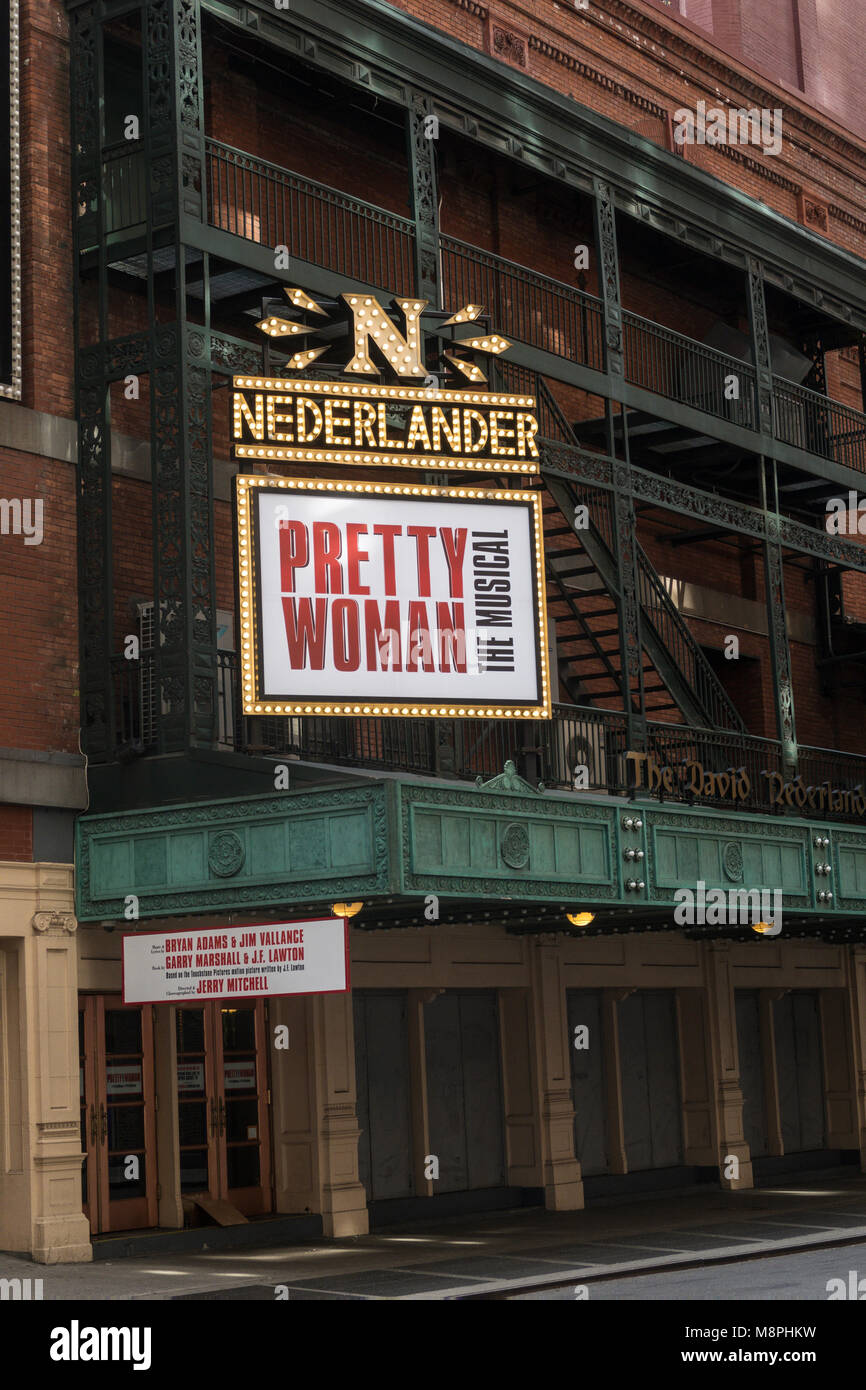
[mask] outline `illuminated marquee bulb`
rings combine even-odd
[[[455,324],[466,322],[473,321],[479,317],[484,305],[466,304],[451,317],[443,322],[443,327]]]
[[[512,345],[510,341],[494,334],[488,337],[466,339],[461,341],[460,346],[499,355]]]
[[[487,382],[487,378],[483,371],[475,364],[467,362],[448,352],[445,352],[444,356],[449,363],[472,382]]]
[[[297,370],[304,370],[308,365],[322,354],[328,350],[326,346],[316,348],[307,350],[294,354],[288,361],[286,365],[288,369]]]
[[[327,311],[321,308],[321,306],[301,289],[296,287],[284,287],[284,293],[294,306],[327,317]]]
[[[270,317],[258,322],[257,327],[270,337],[305,335],[312,331],[302,325],[297,323],[276,317]]]

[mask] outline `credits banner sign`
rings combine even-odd
[[[323,919],[163,932],[130,933],[123,937],[123,1003],[132,1004],[187,1001],[200,998],[249,998],[295,994],[342,992],[349,990],[348,919],[331,917]]]
[[[550,718],[540,496],[535,492],[386,484],[336,480],[303,480],[238,475],[236,480],[241,668],[244,714]]]

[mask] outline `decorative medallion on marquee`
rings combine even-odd
[[[392,305],[400,317],[399,325],[374,295],[342,294],[340,310],[353,351],[350,360],[340,368],[341,375],[355,380],[305,380],[298,375],[330,349],[328,345],[298,350],[286,364],[287,377],[234,377],[232,457],[241,462],[249,460],[467,470],[498,473],[536,473],[539,465],[538,426],[535,397],[479,390],[488,380],[476,358],[497,356],[509,349],[510,341],[491,331],[451,341],[441,339],[435,347],[437,369],[442,362],[449,383],[441,387],[439,374],[431,372],[421,321],[426,299],[395,299]],[[287,319],[274,314],[257,325],[272,340],[307,338],[323,330],[323,324],[305,321],[310,315],[327,320],[332,337],[335,323],[302,289],[285,289],[293,309],[304,318]],[[467,304],[439,325],[439,331],[472,326],[482,313],[481,304]],[[375,384],[369,379],[387,373],[399,384]]]
[[[727,842],[723,850],[723,870],[728,879],[735,882],[741,881],[743,877],[743,859],[741,847],[735,842]]]
[[[502,839],[500,849],[503,861],[511,868],[516,870],[524,868],[528,865],[530,857],[530,842],[528,833],[525,827],[518,823],[512,823],[506,827]]]
[[[210,842],[208,853],[208,862],[211,872],[217,877],[232,877],[240,871],[245,861],[245,847],[239,836],[231,831],[220,831]]]

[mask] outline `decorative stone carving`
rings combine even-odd
[[[222,831],[212,838],[209,845],[208,858],[209,867],[214,876],[226,878],[234,876],[240,871],[245,861],[245,848],[241,839],[234,831]]]
[[[529,38],[510,24],[508,26],[488,18],[486,34],[488,52],[515,67],[526,70],[528,66]]]
[[[509,759],[505,763],[503,773],[485,782],[480,775],[476,779],[476,785],[479,789],[492,792],[514,792],[523,794],[528,793],[535,795],[543,793],[545,786],[541,783],[535,788],[518,774],[513,760]]]
[[[742,882],[743,874],[743,858],[740,846],[734,842],[729,842],[723,848],[723,870],[728,879],[734,882]]]
[[[505,828],[500,845],[500,851],[502,858],[507,865],[514,869],[521,869],[527,867],[530,857],[530,845],[529,836],[525,827],[518,823],[512,823]]]
[[[62,933],[74,934],[77,928],[77,923],[74,913],[54,910],[56,911],[38,911],[32,918],[32,926],[35,932],[58,935]]]
[[[801,192],[798,198],[798,209],[800,220],[807,226],[825,235],[827,234],[829,225],[829,207],[825,202],[805,192]]]

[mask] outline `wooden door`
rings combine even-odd
[[[85,1153],[82,1178],[83,1207],[94,1233],[153,1227],[157,1220],[157,1180],[152,1021],[151,1006],[124,1006],[119,996],[81,996],[79,1014],[79,1048],[82,1145]]]

